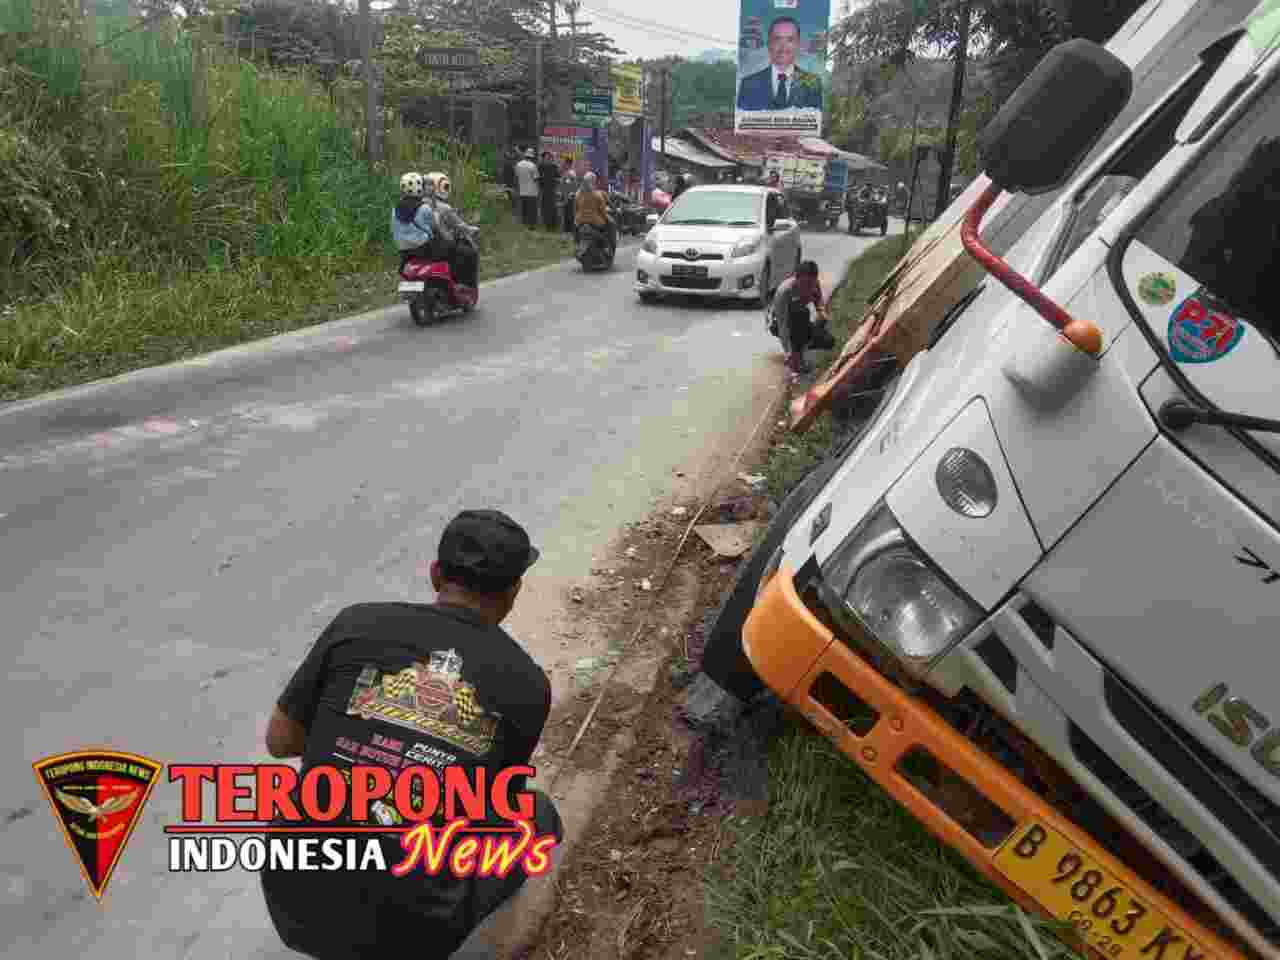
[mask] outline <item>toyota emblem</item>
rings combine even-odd
[[[686,250],[686,258],[692,261],[697,260],[699,255],[698,251],[694,248],[690,248]]]

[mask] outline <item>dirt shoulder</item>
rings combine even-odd
[[[594,582],[569,597],[585,631],[602,626],[613,639],[606,654],[583,665],[581,686],[552,715],[534,763],[553,763],[556,769],[545,782],[565,817],[569,838],[554,878],[535,882],[510,906],[502,955],[529,960],[587,956],[653,960],[715,955],[718,939],[706,921],[702,882],[724,851],[726,817],[763,813],[762,806],[734,799],[702,751],[704,740],[685,710],[701,656],[705,626],[747,555],[721,557],[689,525],[706,504],[697,526],[744,523],[761,531],[776,507],[766,493],[732,475],[706,498],[664,505],[646,519],[627,528],[612,546]],[[735,469],[752,475],[778,434],[782,394]],[[657,576],[637,582],[625,574],[628,569],[658,570]],[[661,580],[678,548],[679,556],[664,584]],[[590,807],[580,819],[572,815],[585,805]]]

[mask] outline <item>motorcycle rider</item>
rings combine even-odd
[[[690,187],[694,185],[694,176],[688,172],[677,176],[675,187],[671,195],[671,199],[673,203],[677,199]]]
[[[391,213],[391,234],[400,252],[400,270],[414,256],[428,258],[433,257],[437,243],[437,227],[433,206],[427,201],[425,178],[418,172],[406,172],[400,180],[401,197]]]
[[[609,214],[607,199],[603,193],[595,189],[596,177],[594,172],[588,171],[583,178],[583,182],[576,196],[575,203],[575,226],[592,225],[604,230],[608,238],[610,253],[616,251],[617,243],[616,225]]]
[[[448,175],[442,172],[432,172],[424,178],[425,193],[433,209],[437,231],[447,247],[446,254],[455,281],[462,285],[474,288],[478,285],[478,252],[475,245],[475,238],[479,232],[479,228],[466,223],[448,202],[452,190]]]

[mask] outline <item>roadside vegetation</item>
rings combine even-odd
[[[1052,925],[1021,911],[962,858],[939,841],[798,715],[789,714],[783,733],[769,746],[769,809],[766,817],[730,819],[721,861],[706,873],[709,919],[720,937],[717,958],[739,960],[948,960],[980,956],[997,960],[1053,960],[1077,956],[1054,937]],[[867,301],[902,255],[901,235],[880,241],[851,263],[846,285],[832,299],[832,326],[836,347],[812,358],[820,371],[833,362],[863,316]],[[780,427],[759,471],[765,475],[770,495],[778,500],[824,457],[836,434],[829,413],[800,436]]]
[[[13,400],[321,322],[343,313],[395,303],[396,257],[387,226],[402,171],[448,171],[459,212],[482,227],[482,280],[552,262],[572,254],[567,236],[514,224],[510,204],[495,187],[494,155],[425,128],[407,128],[388,115],[383,168],[370,170],[365,158],[360,84],[324,83],[311,71],[274,68],[225,47],[213,33],[168,22],[146,26],[126,16],[84,16],[71,0],[0,0],[0,400]]]

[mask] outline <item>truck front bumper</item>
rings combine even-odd
[[[763,588],[743,628],[743,650],[762,681],[796,709],[933,834],[966,857],[974,867],[1026,909],[1073,925],[1093,955],[1118,960],[1159,954],[1166,960],[1243,960],[1244,956],[1133,872],[1091,836],[1044,801],[938,715],[931,707],[890,681],[821,622],[798,595],[793,572],[784,564]],[[948,786],[927,794],[913,782],[912,765],[922,757],[948,774]],[[1072,899],[1084,886],[1052,882],[1072,862],[1077,868],[1070,880],[1096,871],[1102,878],[1093,893]],[[988,807],[981,829],[962,810],[976,801]],[[842,719],[833,711],[856,703],[857,723]],[[1098,892],[1114,890],[1120,907]]]

